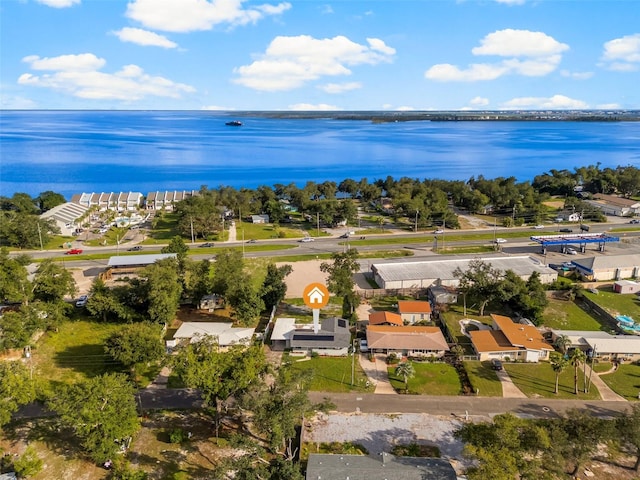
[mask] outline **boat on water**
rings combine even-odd
[[[234,121],[229,121],[225,123],[225,125],[230,126],[242,126],[242,122],[237,120],[232,120]]]

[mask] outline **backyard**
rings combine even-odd
[[[579,306],[579,301],[563,300],[555,298],[549,298],[549,302],[543,313],[542,320],[542,324],[546,327],[553,329],[568,330],[593,331],[609,331],[610,329],[596,318]]]
[[[596,294],[588,290],[584,291],[585,296],[603,308],[609,313],[614,316],[619,315],[626,315],[640,321],[640,301],[637,295],[633,294],[619,294],[614,292],[611,285],[598,287],[598,293]]]

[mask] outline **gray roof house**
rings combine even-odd
[[[287,347],[297,351],[314,352],[321,355],[336,356],[343,356],[348,354],[349,347],[351,343],[351,335],[348,321],[344,319],[335,317],[323,319],[317,333],[314,333],[312,324],[302,326],[298,325],[293,330],[288,333],[288,340]]]
[[[447,460],[439,458],[413,457],[398,457],[384,452],[378,457],[359,455],[319,454],[309,454],[305,480],[456,480],[457,476],[453,467]]]
[[[561,330],[552,330],[552,340],[554,341],[559,337],[564,335],[570,340],[570,347],[577,348],[587,351],[595,352],[595,357],[605,360],[630,361],[640,360],[640,336],[634,335],[612,335],[606,332],[600,331],[583,331]]]

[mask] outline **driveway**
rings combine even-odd
[[[507,372],[503,369],[504,370],[497,371],[496,373],[501,383],[503,394],[503,398],[527,398],[527,396],[515,385]]]
[[[359,357],[360,364],[369,379],[375,386],[374,394],[388,394],[393,395],[397,393],[390,384],[388,376],[387,366],[384,355],[374,355],[373,362],[369,360],[368,355],[364,354],[360,354]]]

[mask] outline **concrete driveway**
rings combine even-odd
[[[369,379],[375,386],[374,394],[390,394],[392,395],[397,393],[390,384],[388,376],[387,366],[384,355],[374,355],[373,362],[369,360],[368,355],[364,354],[360,354],[359,357],[360,364]]]

